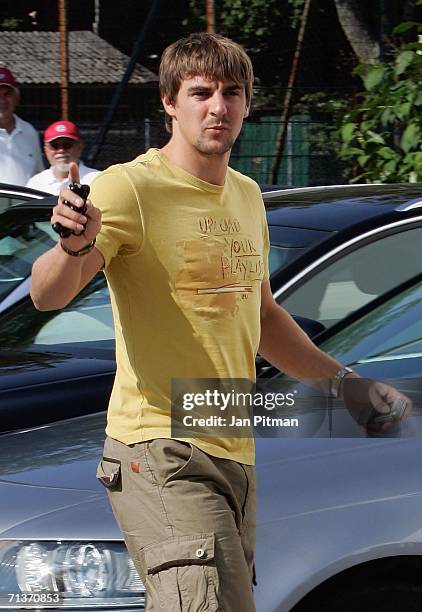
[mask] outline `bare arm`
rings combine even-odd
[[[288,313],[276,303],[273,298],[269,282],[267,281],[262,284],[261,297],[261,337],[259,352],[264,358],[280,370],[289,375],[302,381],[318,386],[326,392],[328,391],[328,381],[334,377],[342,366],[337,361],[319,349]]]
[[[69,256],[59,244],[45,253],[36,260],[32,269],[32,280],[31,297],[37,309],[42,310],[52,310],[61,308],[67,305],[104,265],[104,261],[100,252],[95,248],[87,254],[80,257]],[[61,240],[66,247],[74,252],[80,250],[95,238],[101,227],[101,213],[88,199],[86,215],[75,212],[62,202],[66,200],[79,207],[84,203],[75,193],[66,188],[61,190],[57,205],[53,208],[51,223],[59,222],[64,226],[78,232],[83,230],[82,224],[86,223],[85,232],[80,236],[73,235]],[[79,172],[76,164],[71,164],[69,176],[71,181],[79,182]]]

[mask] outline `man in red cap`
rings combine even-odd
[[[26,186],[58,195],[62,186],[67,186],[68,180],[69,167],[71,162],[78,164],[79,168],[80,178],[82,183],[89,184],[99,171],[93,168],[87,167],[80,159],[83,148],[83,144],[78,127],[71,121],[63,120],[52,123],[44,132],[44,152],[51,167],[35,175],[27,182]]]
[[[44,166],[38,135],[33,126],[16,115],[15,110],[18,105],[20,96],[16,81],[10,70],[4,67],[0,67],[0,182],[18,185],[24,185],[33,174],[42,170]]]

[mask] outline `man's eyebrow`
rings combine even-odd
[[[188,88],[188,93],[203,91],[209,91],[211,90],[211,86],[203,85],[194,85]]]
[[[240,90],[242,89],[242,85],[234,83],[229,85],[228,85],[223,88],[226,92],[228,89],[229,91],[236,90]]]
[[[204,84],[205,85],[193,85],[188,88],[188,93],[193,93],[197,92],[210,91],[212,88],[212,86]],[[225,91],[233,91],[242,89],[242,86],[234,83],[223,87],[224,92]]]

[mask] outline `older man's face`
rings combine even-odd
[[[18,93],[14,88],[4,84],[0,86],[0,127],[7,129],[13,122],[13,115],[17,106],[19,98]]]
[[[44,148],[45,154],[51,166],[59,166],[61,171],[66,172],[68,171],[69,165],[72,161],[78,164],[83,148],[83,143],[79,140],[77,141],[67,137],[58,137],[51,141],[44,144]]]

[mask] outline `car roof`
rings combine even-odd
[[[350,185],[304,188],[280,190],[264,193],[263,197],[268,213],[268,222],[270,226],[277,226],[298,227],[316,230],[339,231],[358,223],[377,218],[387,220],[403,216],[417,214],[422,212],[422,183],[409,183],[408,184],[364,185]]]
[[[15,196],[25,196],[27,195],[37,199],[46,197],[51,196],[51,193],[46,192],[26,187],[3,183],[0,182],[0,193]]]

